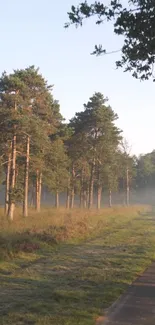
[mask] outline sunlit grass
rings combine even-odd
[[[98,317],[128,286],[151,262],[155,257],[155,213],[147,207],[137,207],[104,209],[99,212],[95,211],[78,210],[68,211],[61,208],[58,212],[54,209],[44,210],[43,214],[36,214],[32,211],[30,217],[23,220],[19,211],[13,224],[8,224],[1,216],[1,238],[5,238],[5,242],[10,241],[10,257],[6,254],[1,261],[0,268],[1,293],[0,298],[0,324],[11,324],[24,325],[28,324],[47,325],[93,325]],[[14,247],[17,243],[17,239],[21,243],[27,229],[32,230],[35,224],[35,237],[30,233],[26,240],[39,243],[40,249],[31,252],[13,251]],[[48,227],[58,227],[55,233],[51,230],[50,234],[58,240],[49,242],[47,237],[37,236],[44,231],[48,234]],[[68,230],[68,234],[64,239],[61,230],[65,226]],[[80,230],[84,225],[84,232]]]
[[[34,209],[30,209],[29,213],[29,217],[23,219],[20,209],[16,209],[15,217],[13,222],[9,222],[4,215],[2,207],[0,210],[0,231],[5,232],[5,231],[10,232],[14,232],[23,231],[26,229],[33,229],[37,231],[46,229],[51,226],[61,227],[62,226],[67,226],[71,223],[74,223],[75,226],[81,222],[84,222],[93,227],[97,225],[98,221],[102,220],[101,221],[106,223],[109,219],[109,217],[113,217],[115,220],[119,216],[131,217],[141,211],[148,211],[150,208],[147,206],[141,206],[121,207],[116,207],[97,210],[78,209],[68,210],[64,208],[57,209],[47,208],[42,209],[41,213],[36,213]]]
[[[145,211],[149,209],[149,207],[143,206],[133,206],[131,207],[118,207],[103,209],[99,211],[95,210],[79,209],[68,210],[64,208],[59,209],[45,208],[39,213],[36,213],[34,209],[31,209],[27,218],[23,218],[20,209],[16,209],[15,216],[13,222],[9,222],[3,214],[3,209],[0,210],[0,260],[9,257],[14,256],[18,253],[23,251],[33,252],[45,246],[47,250],[47,245],[52,246],[61,242],[67,242],[71,240],[77,242],[82,239],[91,238],[100,233],[103,229],[107,228],[109,223],[111,224],[112,220],[116,225],[118,218],[132,218],[141,211]]]

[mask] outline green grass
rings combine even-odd
[[[38,236],[39,226],[36,237],[33,235],[33,241],[39,245],[39,249],[31,252],[14,249],[16,234],[14,225],[8,226],[4,223],[3,228],[4,233],[0,238],[5,237],[3,244],[9,242],[10,248],[4,249],[5,253],[1,259],[0,268],[0,324],[6,325],[12,324],[21,325],[25,324],[50,325],[94,325],[97,317],[103,313],[106,308],[110,306],[135,278],[154,260],[155,254],[155,214],[151,211],[146,214],[145,208],[137,207],[133,208],[113,209],[102,210],[100,213],[94,212],[86,215],[85,223],[87,219],[87,230],[83,233],[77,228],[77,236],[74,234],[64,239],[60,237],[61,232],[57,231],[59,241],[55,242],[43,241],[43,237]],[[23,232],[25,237],[25,229],[30,227],[31,220],[24,226],[19,225],[18,232],[18,237],[20,232],[20,244]],[[78,218],[82,218],[84,223],[84,215],[80,216],[80,211],[74,211],[73,215],[78,214]],[[65,224],[61,221],[60,227]],[[44,232],[46,227],[44,220]],[[32,240],[30,233],[30,241]]]

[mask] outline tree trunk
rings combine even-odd
[[[67,193],[66,204],[66,208],[69,209],[70,205],[70,192],[68,187],[67,189]]]
[[[75,177],[74,164],[72,167],[72,176],[71,189],[71,193],[70,206],[71,210],[74,206],[74,195],[75,197],[74,188],[74,183]]]
[[[36,173],[36,197],[35,204],[35,208],[37,212],[40,212],[39,195],[39,170],[37,170]]]
[[[80,196],[80,208],[82,208],[84,203],[84,196],[83,181],[83,170],[82,168],[81,175],[81,180],[80,184],[81,182]]]
[[[39,176],[39,193],[38,194],[39,200],[38,205],[39,203],[38,211],[40,212],[41,207],[41,203],[42,191],[42,174],[40,171]]]
[[[112,205],[112,193],[110,188],[109,193],[109,206],[111,209]]]
[[[129,170],[127,166],[126,175],[126,202],[127,206],[129,206],[130,196],[129,180]]]
[[[11,190],[9,194],[9,202],[8,217],[10,221],[12,221],[14,216],[15,202],[14,193],[16,177],[16,134],[14,134],[12,142],[12,147],[11,162],[10,185],[10,190]],[[13,194],[13,198],[12,196]]]
[[[92,165],[91,172],[90,180],[89,189],[89,197],[88,208],[91,209],[93,205],[93,195],[94,181],[95,164],[95,160]]]
[[[33,184],[31,192],[30,205],[30,206],[34,206],[35,204],[35,184]]]
[[[101,207],[101,197],[102,191],[102,187],[99,183],[97,191],[97,209],[100,209]]]
[[[42,183],[42,174],[41,172],[40,174],[38,169],[36,172],[36,195],[35,206],[35,210],[36,208],[37,212],[40,212],[41,203],[41,199]]]
[[[83,207],[86,208],[87,206],[87,193],[85,189],[83,192]]]
[[[58,208],[59,206],[59,194],[58,189],[55,194],[55,207]]]
[[[14,193],[16,182],[16,157],[17,153],[16,144],[17,140],[16,131],[16,125],[14,125],[14,133],[11,145],[11,160],[10,177],[10,185],[9,198],[8,215],[8,219],[11,221],[13,221],[15,205],[15,200]],[[17,109],[17,104],[16,95],[17,95],[19,91],[16,91],[15,95],[15,99],[14,110],[16,113]]]
[[[84,203],[84,196],[83,189],[81,189],[80,192],[80,208],[82,208]]]
[[[74,186],[71,191],[71,195],[70,206],[71,209],[74,208],[74,199],[75,195],[74,190]]]
[[[86,197],[86,207],[88,207],[89,201],[89,185],[87,186]]]
[[[10,184],[10,179],[11,163],[11,153],[9,153],[8,156],[8,161],[6,175],[6,181],[5,196],[5,215],[8,215],[9,204],[9,200]]]
[[[29,174],[29,164],[30,156],[29,158],[30,150],[30,137],[28,136],[27,135],[26,151],[26,156],[25,169],[24,186],[24,192],[23,209],[23,216],[26,217],[28,216],[28,190]]]

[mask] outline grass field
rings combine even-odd
[[[128,208],[122,208],[104,209],[99,212],[95,211],[90,212],[78,210],[71,211],[61,210],[45,210],[38,216],[32,210],[30,218],[23,219],[18,212],[14,222],[10,225],[1,215],[0,223],[0,324],[6,325],[10,324],[25,325],[29,324],[46,325],[93,325],[98,317],[103,314],[105,309],[110,306],[127,287],[155,258],[155,213],[147,207],[132,207]]]

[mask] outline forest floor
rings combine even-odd
[[[43,325],[94,325],[97,319],[104,314],[106,310],[127,288],[129,284],[149,266],[155,257],[155,212],[151,211],[146,212],[144,208],[134,207],[134,208],[103,210],[98,214],[93,212],[90,217],[89,229],[94,223],[96,226],[95,231],[88,232],[90,234],[65,239],[59,242],[57,236],[57,241],[50,242],[44,231],[40,237],[36,237],[29,243],[26,239],[31,237],[32,233],[29,233],[22,244],[21,241],[23,226],[19,227],[21,232],[19,237],[19,230],[16,236],[16,244],[14,250],[12,246],[15,240],[13,236],[15,230],[14,226],[6,226],[5,221],[1,219],[0,248],[1,257],[0,264],[0,324],[7,325],[26,325],[30,324]],[[29,226],[25,226],[25,230]]]

